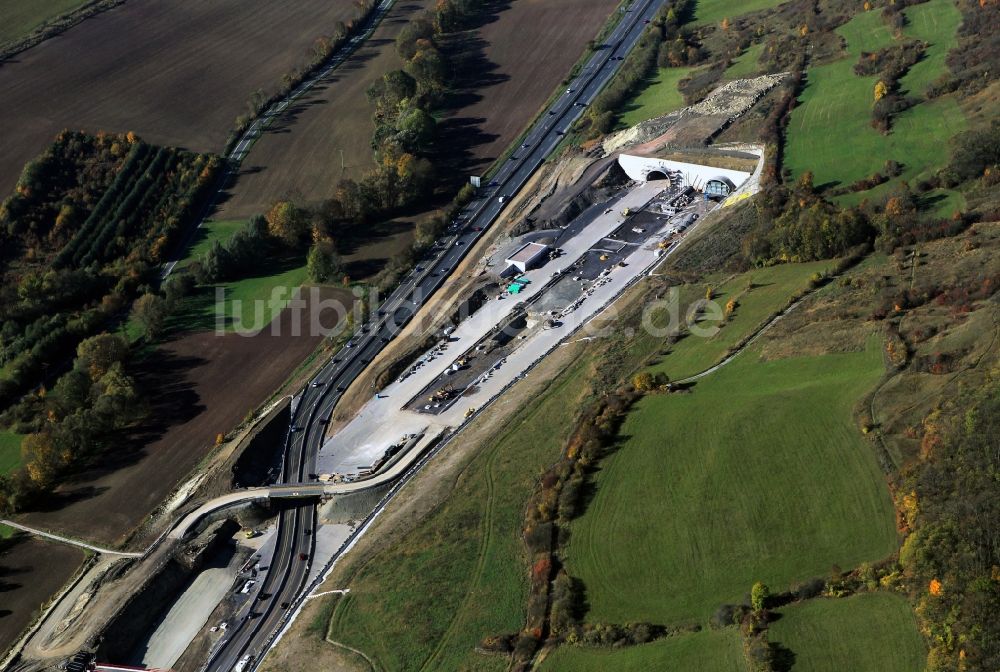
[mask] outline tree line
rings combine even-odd
[[[426,12],[403,27],[396,39],[396,50],[402,62],[402,68],[385,73],[368,87],[366,94],[373,108],[374,131],[372,135],[373,165],[359,180],[345,179],[338,183],[334,197],[315,208],[306,208],[288,201],[279,202],[265,218],[271,231],[281,208],[281,219],[305,235],[297,240],[308,240],[307,263],[312,281],[325,282],[338,279],[350,281],[340,256],[345,240],[356,237],[356,232],[375,221],[428,202],[432,198],[439,183],[431,157],[437,134],[436,121],[433,112],[445,104],[452,84],[453,72],[441,43],[445,36],[465,27],[483,8],[470,0],[441,0],[432,11]],[[437,239],[451,217],[472,198],[473,190],[466,185],[441,215],[426,218],[417,223],[413,245],[392,258],[374,279],[374,284],[382,290],[393,287],[412,266],[419,255]],[[245,256],[230,248],[240,242],[232,241],[212,255],[219,259],[236,258],[235,269],[242,267],[238,260]],[[271,239],[295,247],[287,235],[272,231]]]
[[[897,505],[909,533],[898,556],[906,578],[912,581],[917,616],[930,644],[927,668],[929,672],[1000,669],[1000,584],[1000,542],[996,526],[1000,516],[1000,502],[997,498],[995,474],[1000,470],[1000,398],[992,384],[965,395],[946,413],[939,409],[928,414],[921,428],[921,459],[904,471],[897,493]]]

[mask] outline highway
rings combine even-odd
[[[350,342],[326,364],[297,399],[286,441],[281,483],[293,485],[311,482],[326,423],[345,390],[442,284],[453,269],[559,143],[618,68],[665,0],[635,0],[604,44],[595,51],[561,96],[535,121],[520,146],[498,169],[488,185],[481,187],[477,198],[462,211],[455,225],[377,309]],[[209,672],[226,672],[237,668],[242,672],[252,672],[288,613],[282,604],[295,605],[301,594],[311,561],[316,510],[315,500],[305,498],[279,514],[275,553],[258,595],[249,611],[252,616],[230,626],[225,640],[215,649],[205,669]],[[240,161],[248,150],[253,137],[247,136],[233,150]],[[300,496],[325,491],[317,483],[302,492]]]

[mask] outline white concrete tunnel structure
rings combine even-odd
[[[680,162],[652,157],[623,154],[619,156],[619,165],[632,180],[647,181],[653,173],[661,174],[672,180],[679,176],[686,185],[715,196],[726,196],[735,191],[750,177],[751,173],[698,164]]]

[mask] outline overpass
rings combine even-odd
[[[425,436],[385,470],[366,478],[349,482],[331,483],[308,482],[283,484],[242,489],[207,501],[183,517],[167,536],[173,539],[182,539],[204,518],[210,514],[249,502],[272,499],[284,499],[291,500],[350,494],[372,489],[392,482],[406,472],[440,436],[440,434],[430,434]]]

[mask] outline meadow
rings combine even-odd
[[[0,28],[0,45],[24,37],[47,22],[59,16],[72,11],[84,4],[84,0],[48,0],[41,2],[34,0],[0,0],[0,14],[3,18]]]
[[[746,0],[737,4],[723,0],[697,0],[692,24],[699,25],[712,23],[719,24],[726,18],[731,20],[739,16],[771,8],[781,4],[780,0]]]
[[[256,273],[240,279],[197,288],[193,294],[185,298],[177,310],[170,316],[168,326],[174,332],[213,330],[217,327],[217,316],[221,317],[228,332],[266,327],[291,301],[294,291],[309,281],[304,253],[286,253],[270,259],[268,264],[258,269]],[[215,242],[225,244],[239,228],[245,224],[245,220],[213,220],[205,222],[195,233],[183,257],[178,261],[175,271],[182,271],[204,256]],[[225,303],[220,306],[216,300],[219,287],[225,291]]]
[[[742,601],[754,581],[761,580],[781,591],[796,582],[827,574],[834,564],[848,568],[892,554],[897,544],[892,504],[871,448],[863,440],[851,414],[854,404],[877,380],[882,370],[882,355],[877,339],[869,339],[865,351],[760,362],[754,347],[728,365],[697,383],[691,393],[646,396],[632,411],[621,430],[621,445],[602,463],[593,479],[596,493],[583,516],[572,524],[566,563],[570,574],[583,580],[590,607],[588,622],[625,622],[641,620],[663,623],[706,622],[719,604]]]
[[[926,662],[926,651],[910,606],[902,596],[888,593],[868,593],[840,599],[815,599],[780,609],[780,618],[769,627],[769,640],[790,651],[794,657],[794,672],[839,672],[846,669],[855,672],[910,672],[923,669]]]
[[[610,670],[617,672],[645,672],[649,670],[696,670],[700,672],[741,672],[747,669],[742,653],[739,633],[734,627],[722,630],[704,630],[696,633],[679,635],[642,645],[616,649],[600,649],[587,647],[563,646],[550,655],[538,669],[542,672],[604,672]]]
[[[725,357],[729,350],[786,305],[792,296],[807,289],[813,274],[827,272],[833,265],[832,260],[800,264],[784,264],[750,271],[746,273],[727,277],[721,275],[710,277],[703,283],[681,285],[674,291],[679,292],[679,318],[683,319],[691,303],[705,298],[707,288],[712,287],[714,300],[722,311],[729,300],[736,299],[736,308],[723,327],[709,337],[689,335],[668,348],[668,353],[650,370],[666,374],[673,381],[707,370]],[[653,324],[658,327],[666,324],[667,316],[661,311],[653,314]],[[705,322],[706,327],[715,323]]]
[[[740,56],[734,59],[724,73],[723,78],[729,80],[750,77],[757,73],[759,66],[759,61],[764,49],[764,44],[760,43],[751,46],[744,51]]]
[[[881,170],[886,160],[893,159],[903,166],[902,176],[877,189],[848,195],[840,200],[848,204],[879,195],[901,180],[913,181],[943,166],[948,157],[945,149],[950,138],[967,127],[966,121],[954,97],[944,97],[919,104],[896,116],[891,134],[884,135],[870,126],[873,92],[878,76],[858,77],[852,70],[862,50],[871,52],[892,45],[895,41],[879,12],[861,12],[837,31],[846,41],[846,54],[835,62],[809,68],[799,104],[792,113],[786,141],[786,164],[796,175],[811,169],[815,185],[846,185]],[[900,82],[902,90],[918,95],[932,82],[945,72],[944,55],[955,44],[955,28],[960,17],[957,9],[946,0],[931,1],[905,10],[910,24],[904,29],[907,36],[927,41],[930,45],[924,60],[916,64]]]
[[[685,106],[684,99],[678,88],[678,83],[690,74],[694,68],[685,67],[661,68],[647,82],[642,90],[624,105],[618,120],[618,128],[628,128],[646,120],[655,118],[677,110]]]

